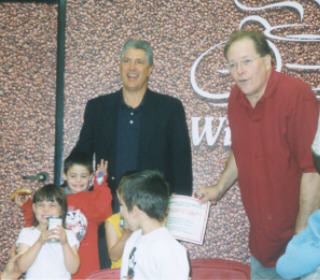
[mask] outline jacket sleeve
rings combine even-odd
[[[169,140],[171,160],[172,174],[172,192],[177,194],[190,195],[192,194],[192,159],[191,152],[190,141],[186,119],[184,109],[182,104],[178,99],[174,110],[170,117],[169,128]]]
[[[73,148],[72,152],[77,151],[81,152],[86,153],[91,156],[93,155],[94,151],[94,134],[95,112],[96,112],[94,100],[89,100],[86,105],[84,115],[83,125],[82,126],[78,140],[75,147]]]
[[[33,220],[32,199],[28,199],[21,207],[22,212],[23,210],[24,221],[25,219],[24,227],[28,227],[32,226]]]

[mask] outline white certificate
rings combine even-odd
[[[169,211],[166,223],[166,227],[167,227],[169,231],[176,239],[193,243],[200,245],[204,244],[203,243],[204,237],[209,213],[210,203],[200,204],[198,199],[193,197],[181,195],[172,195],[169,202]]]

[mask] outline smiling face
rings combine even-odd
[[[56,217],[61,216],[61,207],[56,200],[51,201],[49,200],[44,200],[42,201],[36,201],[38,202],[32,204],[34,215],[39,224],[39,226],[44,228],[47,227],[48,223],[47,217],[54,216]]]
[[[244,38],[234,42],[230,47],[228,51],[227,56],[229,66],[230,73],[235,82],[243,93],[244,93],[249,101],[254,107],[263,95],[265,91],[271,72],[272,68],[271,60],[271,56],[269,55],[262,57],[257,52],[255,48],[254,42],[249,38]]]
[[[67,182],[70,189],[72,193],[76,193],[81,192],[87,190],[88,186],[91,181],[92,177],[88,168],[82,165],[77,164],[73,164],[67,171],[67,173],[63,175],[64,178]]]
[[[148,66],[146,54],[144,50],[133,48],[129,48],[124,54],[120,64],[120,74],[123,84],[123,88],[125,92],[145,93],[147,86],[148,78],[152,71],[152,66]]]

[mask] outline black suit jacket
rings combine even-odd
[[[192,191],[192,164],[190,143],[184,110],[181,101],[172,97],[154,92],[148,89],[144,98],[142,109],[142,117],[140,127],[139,150],[137,164],[138,162],[138,170],[153,169],[161,171],[170,184],[171,192],[181,194],[191,195]],[[117,92],[97,97],[89,101],[86,106],[84,117],[84,121],[79,138],[74,150],[85,152],[91,155],[95,154],[97,164],[102,159],[108,160],[108,183],[114,195],[115,193],[115,183],[120,178],[115,178],[116,145],[118,109],[122,98],[122,90],[117,91]]]

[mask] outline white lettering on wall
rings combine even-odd
[[[239,30],[241,30],[245,24],[254,22],[260,24],[264,29],[264,33],[273,52],[275,57],[276,67],[276,71],[281,72],[283,66],[289,69],[308,71],[316,71],[320,69],[320,65],[307,63],[303,64],[294,62],[295,58],[291,58],[292,61],[283,63],[281,55],[275,43],[279,41],[298,42],[311,43],[320,42],[319,27],[311,24],[297,23],[285,23],[277,25],[271,25],[268,20],[258,15],[250,15],[245,17],[240,21]],[[226,107],[229,96],[229,90],[227,89],[214,92],[210,92],[203,89],[197,84],[196,75],[198,66],[205,57],[212,52],[221,51],[227,41],[223,41],[216,44],[205,51],[196,59],[191,68],[190,75],[190,79],[191,85],[197,95],[206,100],[210,105],[222,107]],[[262,6],[254,7],[242,4],[240,0],[233,0],[237,8],[248,13],[283,8],[289,8],[298,13],[300,18],[300,22],[303,22],[304,12],[303,5],[295,1],[282,1]],[[221,69],[216,69],[212,75],[219,75],[219,77],[228,76],[230,72],[225,68]],[[320,88],[314,85],[312,88],[320,100]],[[320,6],[320,0],[314,0],[314,2]],[[223,55],[220,55],[219,59],[224,60]]]
[[[228,125],[227,118],[225,117],[218,117],[218,123],[217,127],[213,127],[215,122],[213,117],[191,117],[192,141],[193,145],[199,146],[205,137],[208,146],[212,146],[215,145],[220,135],[223,134],[224,139],[223,142],[224,146],[230,146],[231,142],[231,136],[230,129]],[[199,124],[203,122],[203,125]],[[227,126],[224,128],[222,127]]]

